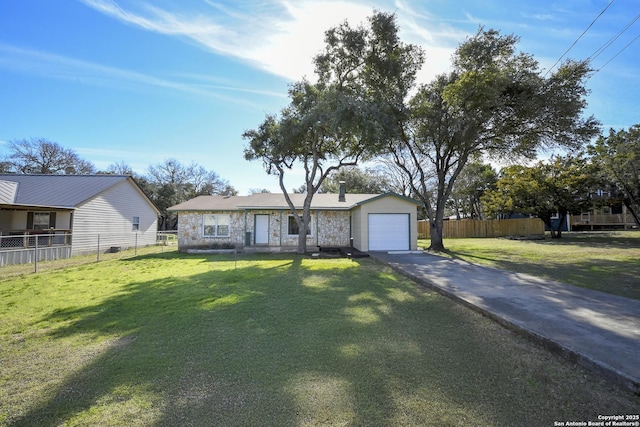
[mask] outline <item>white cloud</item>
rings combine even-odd
[[[421,80],[428,81],[435,75],[446,71],[454,48],[465,36],[460,31],[431,17],[424,7],[420,9],[403,0],[397,0],[392,4],[387,0],[380,0],[376,3],[339,0],[274,0],[257,3],[237,2],[233,9],[210,0],[204,2],[217,13],[206,13],[201,10],[188,10],[171,11],[146,4],[132,4],[127,10],[112,0],[81,0],[88,6],[129,25],[170,36],[182,37],[216,53],[242,60],[257,68],[293,81],[306,77],[312,78],[314,72],[312,58],[323,49],[325,31],[347,20],[353,27],[365,22],[375,9],[392,11],[397,14],[402,37],[408,42],[422,45],[427,52],[427,61],[421,75]]]
[[[230,92],[240,92],[253,93],[271,96],[282,96],[282,94],[243,87],[228,85],[211,85],[205,81],[193,82],[175,81],[137,72],[37,50],[18,47],[0,42],[0,67],[13,72],[34,75],[41,77],[72,81],[92,85],[123,88],[129,87],[133,88],[141,85],[164,88],[192,94],[220,99],[230,102],[250,105],[251,103],[245,99],[231,96],[224,94]]]

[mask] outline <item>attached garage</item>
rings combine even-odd
[[[410,215],[405,213],[393,214],[389,213],[379,214],[372,213],[368,215],[368,230],[369,250],[374,251],[401,250],[410,250]]]

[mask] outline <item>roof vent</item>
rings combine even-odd
[[[345,196],[346,192],[346,186],[345,181],[339,181],[339,197],[338,201],[341,202],[345,202],[346,200]]]

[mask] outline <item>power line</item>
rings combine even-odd
[[[592,76],[594,75],[601,70],[621,53],[625,50],[633,43],[640,38],[640,34],[639,34],[633,39],[604,64],[597,70],[592,74]]]
[[[583,32],[573,43],[558,59],[547,71],[543,77],[546,77],[551,71],[562,59],[577,43],[588,31],[594,24],[606,11],[613,3],[616,0],[611,0],[608,4],[596,17],[591,23]]]
[[[602,53],[609,47],[640,18],[640,14],[639,14],[614,36],[593,53],[591,55],[586,61],[592,62]]]

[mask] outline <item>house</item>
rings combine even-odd
[[[196,247],[203,247],[218,243],[227,243],[250,250],[262,250],[274,252],[297,249],[298,240],[298,226],[283,194],[260,193],[247,196],[200,196],[170,208],[178,213],[178,244],[180,250]],[[405,250],[417,250],[417,209],[419,202],[394,193],[376,194],[344,194],[341,190],[341,194],[314,194],[311,206],[311,223],[307,235],[307,247],[346,247],[351,245],[360,251]],[[291,194],[293,204],[301,214],[305,194]]]
[[[591,196],[593,200],[600,203],[596,204],[588,210],[584,211],[577,215],[571,215],[570,224],[570,230],[575,231],[613,230],[622,229],[637,229],[638,227],[631,212],[628,209],[620,200],[602,195],[602,191]],[[606,200],[606,204],[601,202]]]
[[[46,255],[40,255],[38,259],[49,259],[62,258],[112,247],[131,247],[134,243],[140,246],[155,244],[159,211],[130,176],[116,175],[54,175],[0,174],[0,265],[11,263],[31,262],[33,247],[38,244]]]

